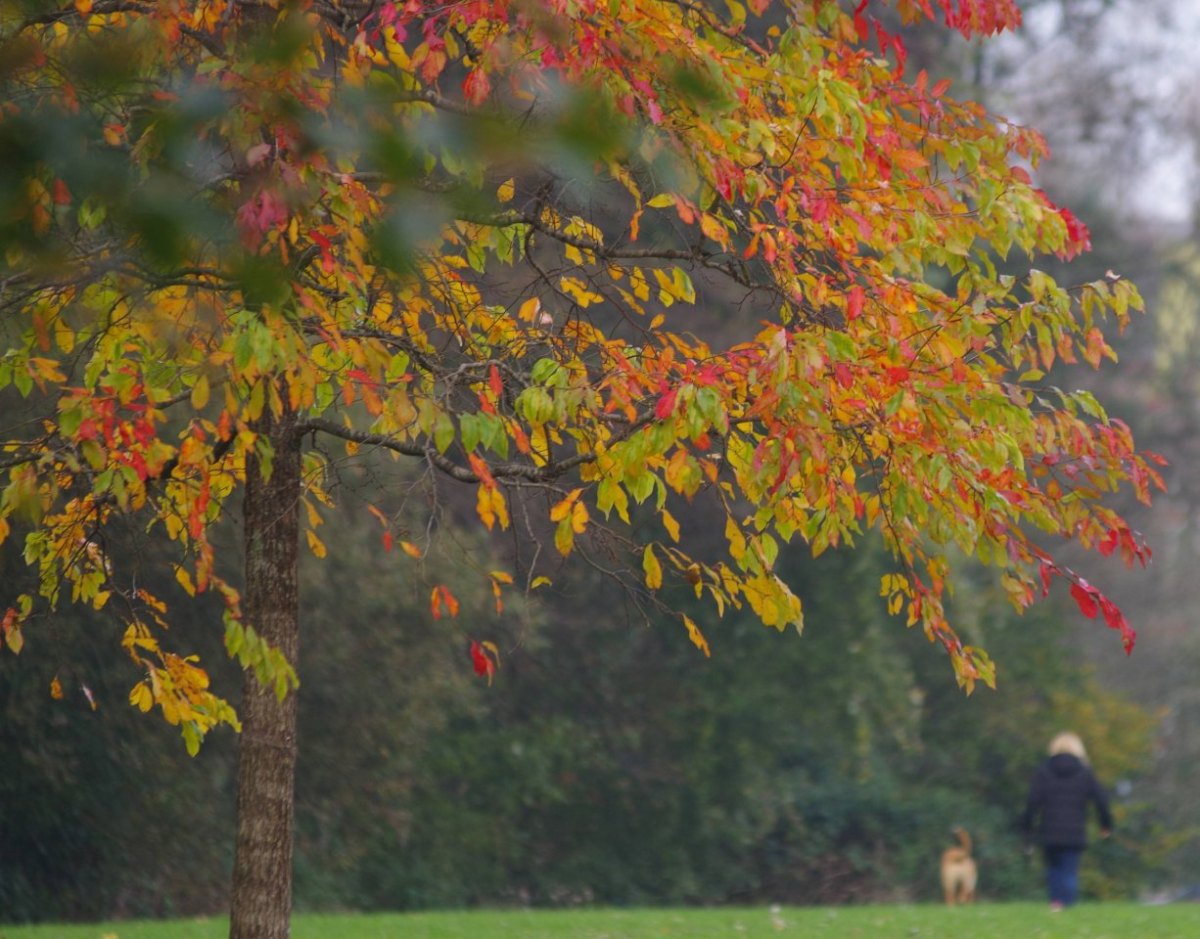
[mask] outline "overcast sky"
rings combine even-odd
[[[1026,15],[1025,35],[1001,41],[996,56],[1007,65],[998,110],[1033,124],[1049,138],[1056,151],[1056,164],[1059,172],[1085,172],[1104,188],[1104,194],[1120,207],[1183,225],[1191,221],[1200,191],[1200,0],[1116,0],[1109,6],[1101,0],[1066,0],[1036,5]],[[1072,16],[1073,29],[1063,30],[1065,14]]]

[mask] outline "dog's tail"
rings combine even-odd
[[[957,837],[964,852],[969,855],[972,849],[972,840],[968,832],[963,827],[957,827],[952,830]]]

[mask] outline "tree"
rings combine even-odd
[[[383,546],[418,561],[446,503],[435,477],[473,487],[479,522],[514,534],[512,570],[478,572],[501,605],[519,578],[528,593],[546,582],[550,555],[580,554],[626,583],[633,604],[671,609],[673,591],[691,591],[717,611],[748,606],[767,627],[803,626],[802,603],[773,568],[781,542],[801,538],[815,555],[878,528],[896,563],[880,586],[889,608],[943,647],[962,686],[995,680],[987,654],[959,640],[943,612],[950,560],[958,550],[997,567],[1010,601],[1022,609],[1062,577],[1084,613],[1134,638],[1120,609],[1044,544],[1064,537],[1144,564],[1149,550],[1104,498],[1125,481],[1146,501],[1159,477],[1092,395],[1045,386],[1053,362],[1112,358],[1099,321],[1141,307],[1136,288],[1117,276],[1068,289],[1036,269],[1021,278],[996,273],[996,256],[1072,255],[1087,247],[1087,229],[1034,185],[1042,138],[947,96],[948,83],[904,75],[905,45],[861,2],[852,11],[826,0],[787,4],[482,0],[450,4],[255,0],[2,4],[1,221],[5,421],[0,540],[14,516],[32,524],[22,553],[35,581],[2,614],[3,644],[15,653],[65,601],[107,609],[127,623],[122,646],[141,674],[129,700],[179,726],[190,751],[219,723],[242,728],[232,936],[284,936],[288,920],[297,648],[296,557],[300,531],[315,554],[343,461],[367,447],[410,462],[405,485],[432,497],[428,528],[405,528],[376,506]],[[221,598],[226,648],[247,670],[240,714],[212,687],[199,661],[166,637],[170,607],[137,577],[139,564],[169,567],[183,593]],[[939,0],[937,13],[965,35],[996,33],[1020,21],[1012,0]],[[232,513],[244,526],[244,587],[236,589],[209,536]],[[129,527],[166,532],[174,552],[142,558],[116,555],[110,532]],[[500,651],[482,636],[465,636],[475,670],[491,679]],[[453,618],[459,606],[451,584],[432,584],[431,615]],[[906,22],[936,15],[929,0],[896,0]],[[692,643],[709,651],[700,623],[678,611]],[[701,525],[680,526],[686,501],[707,507]]]

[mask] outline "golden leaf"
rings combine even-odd
[[[690,640],[707,657],[711,656],[710,648],[703,634],[691,618],[683,614],[683,621],[688,631]]]
[[[647,545],[644,550],[643,557],[643,567],[646,585],[652,590],[658,590],[662,585],[662,569],[651,545]]]
[[[327,550],[324,544],[311,529],[305,532],[308,545],[313,554],[319,558],[323,558],[327,555]]]

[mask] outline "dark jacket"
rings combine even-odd
[[[1082,848],[1087,844],[1085,835],[1088,803],[1093,802],[1097,807],[1101,828],[1107,830],[1112,829],[1112,819],[1106,794],[1087,765],[1075,756],[1068,754],[1058,754],[1047,759],[1034,774],[1021,826],[1027,835],[1036,836],[1040,844],[1047,847]]]

